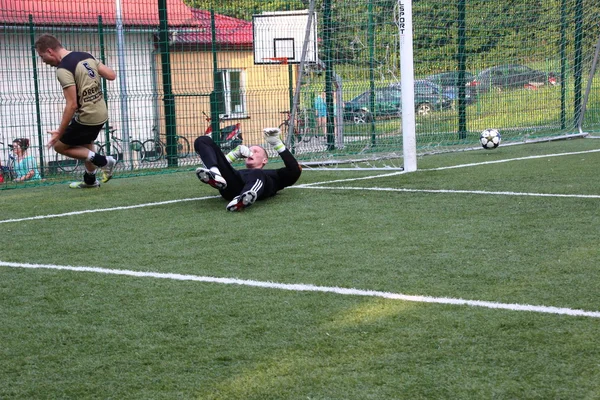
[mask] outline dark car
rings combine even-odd
[[[460,83],[459,80],[459,72],[455,71],[445,72],[426,76],[425,79],[434,83],[440,86],[444,89],[444,93],[454,100],[458,101]],[[463,83],[465,87],[465,98],[466,104],[471,104],[477,101],[477,85],[479,84],[474,74],[468,72],[464,72]]]
[[[451,100],[451,108],[454,108],[458,101],[459,94],[458,92],[458,88],[449,86],[444,87],[431,81],[428,79],[415,80],[415,97],[420,96],[444,96]],[[476,100],[476,94],[468,92],[464,94],[467,104],[470,104]]]
[[[400,117],[402,109],[401,107],[402,99],[401,89],[399,84],[393,84],[383,88],[376,88],[374,92],[374,109],[372,110],[370,106],[371,91],[366,91],[344,104],[344,118],[358,124],[381,118]],[[444,94],[442,89],[438,87],[435,92],[429,88],[429,84],[437,86],[429,81],[425,86],[418,83],[421,81],[415,81],[415,112],[419,115],[425,115],[434,110],[439,110],[451,108],[454,101]]]
[[[536,88],[542,85],[556,85],[558,82],[558,74],[551,72],[546,72],[533,69],[523,65],[511,64],[497,66],[485,69],[478,74],[476,79],[479,83],[478,87],[481,92],[486,92],[493,88],[497,90],[502,90],[508,88]]]

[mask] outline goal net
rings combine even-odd
[[[533,142],[581,136],[593,136],[600,130],[598,88],[600,81],[592,69],[596,42],[599,36],[600,5],[586,0],[500,2],[455,0],[447,2],[388,0],[356,1],[319,2],[317,18],[320,38],[318,63],[306,63],[301,80],[299,102],[302,140],[296,141],[295,150],[307,166],[317,168],[402,168],[406,161],[405,140],[414,132],[416,155],[480,148],[480,133],[487,128],[496,129],[502,134],[502,144]],[[402,82],[413,79],[402,67],[402,59],[409,56],[400,44],[407,28],[406,6],[412,7],[414,89],[414,104],[405,104],[406,96],[402,96]],[[414,110],[414,125],[404,122],[402,109]],[[317,115],[316,121],[307,120],[306,115]],[[319,107],[323,108],[324,118],[319,118]]]

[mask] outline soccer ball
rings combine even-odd
[[[486,129],[481,133],[480,138],[480,143],[484,149],[494,149],[498,147],[501,142],[501,136],[498,130],[494,129]]]

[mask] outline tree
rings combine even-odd
[[[309,0],[246,0],[242,1],[236,0],[184,0],[186,4],[191,7],[206,10],[214,9],[215,13],[221,14],[249,21],[252,19],[252,15],[260,13],[264,11],[286,11],[304,9],[308,7]]]
[[[565,15],[568,21],[567,34],[568,51],[572,52],[575,8],[576,1],[583,1],[584,11],[583,48],[592,51],[598,36],[596,27],[600,18],[600,2],[596,0],[505,0],[501,1],[479,0],[413,0],[414,46],[415,68],[419,74],[454,68],[456,64],[458,33],[458,1],[465,1],[466,11],[466,47],[468,68],[472,70],[512,60],[516,62],[544,61],[558,58],[560,52],[561,30],[561,15]],[[330,0],[332,16],[330,21],[323,21],[323,10],[324,0],[316,0],[316,10],[318,14],[318,35],[321,39],[326,28],[333,43],[330,51],[334,64],[346,64],[367,67],[374,61],[377,68],[384,68],[388,71],[395,71],[398,64],[398,28],[396,24],[398,0]],[[253,15],[267,11],[283,11],[308,9],[310,0],[185,0],[189,6],[204,9],[213,9],[217,13],[250,21]],[[372,34],[375,38],[372,49],[368,44]],[[321,42],[320,51],[322,60],[324,47]],[[374,25],[368,25],[371,17]]]

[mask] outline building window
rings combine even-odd
[[[219,70],[217,73],[216,86],[215,91],[217,96],[220,116],[226,118],[245,117],[246,115],[245,81],[243,71],[239,70]]]

